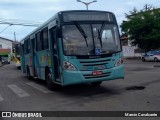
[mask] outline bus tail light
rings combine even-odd
[[[63,69],[66,70],[74,71],[77,70],[75,66],[72,64],[66,61],[64,61],[63,64]]]
[[[123,59],[121,58],[117,60],[115,64],[115,66],[119,66],[123,64]]]

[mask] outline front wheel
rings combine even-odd
[[[99,85],[103,82],[101,81],[97,81],[99,82],[94,82],[90,84],[95,87],[101,86]]]
[[[59,86],[56,84],[52,82],[52,79],[51,74],[48,70],[45,74],[45,78],[47,85],[48,89],[53,91],[58,90]]]

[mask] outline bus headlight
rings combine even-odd
[[[115,64],[115,66],[119,66],[123,64],[123,59],[121,58],[117,60]]]
[[[63,69],[66,70],[74,71],[77,70],[75,66],[72,64],[66,61],[64,61],[63,64]]]

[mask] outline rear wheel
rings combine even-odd
[[[155,56],[154,61],[157,62],[158,62],[158,60]]]
[[[99,85],[103,82],[101,81],[97,81],[99,82],[94,82],[90,84],[95,87],[101,86]]]
[[[45,77],[45,78],[47,85],[48,89],[54,91],[58,90],[59,86],[57,84],[53,83],[50,71],[48,70],[46,70]]]
[[[29,67],[27,67],[27,78],[31,80],[32,78],[30,72]]]

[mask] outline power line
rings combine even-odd
[[[20,22],[16,21],[18,20],[10,21],[12,19],[8,20],[2,19],[4,20],[0,20],[0,24],[8,24],[8,26],[1,31],[0,32],[0,33],[4,32],[7,28],[13,25],[25,26],[32,27],[38,27],[43,23],[38,22],[40,23],[35,22],[37,23],[30,23],[26,21],[26,22],[27,23],[23,22],[18,21]]]
[[[39,27],[42,23],[43,22],[30,21],[20,20],[16,19],[18,20],[14,19],[0,19],[0,24],[4,24],[15,25],[25,26],[29,26],[33,27],[31,26],[35,27]]]
[[[27,26],[38,27],[42,24],[38,24],[26,23],[18,23],[8,22],[4,22],[0,21],[0,24],[5,24],[14,25]]]
[[[6,27],[1,31],[0,32],[1,33],[6,30],[6,29],[12,25],[11,23],[10,25],[9,25]]]
[[[19,23],[32,24],[36,24],[34,23],[38,24],[42,24],[44,22],[42,21],[29,21],[17,19],[4,19],[0,18],[0,22],[7,22],[11,23],[9,22],[14,23]]]
[[[0,20],[9,21],[17,21],[30,22],[39,22],[40,23],[44,21],[32,21],[19,19],[10,19],[0,18]]]

